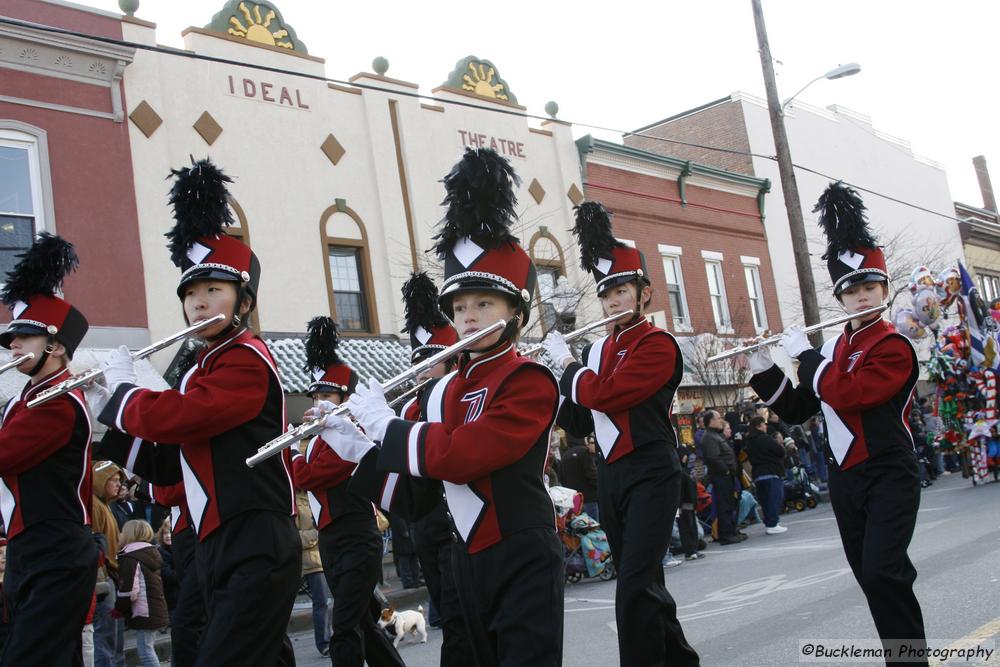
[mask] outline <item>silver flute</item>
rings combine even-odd
[[[87,384],[103,375],[103,369],[95,368],[74,376],[42,392],[27,404],[29,408],[35,407],[61,395]],[[180,340],[209,327],[225,319],[224,315],[220,313],[213,317],[190,326],[166,338],[160,340],[131,354],[132,360],[137,361],[145,358],[160,350],[170,346]]]
[[[593,330],[624,318],[627,315],[631,316],[635,315],[635,311],[622,311],[596,321],[565,334],[563,337],[566,342],[572,341],[580,337]],[[521,356],[533,356],[539,354],[544,348],[544,344],[540,343],[527,349]]]
[[[10,361],[0,366],[0,374],[18,366],[27,361],[34,359],[35,357],[34,353],[29,352],[21,356],[14,358]]]
[[[807,335],[814,332],[842,324],[854,319],[862,319],[871,315],[882,313],[889,308],[888,303],[855,313],[850,313],[804,328],[803,332]],[[779,343],[781,339],[781,334],[762,339],[753,344],[735,348],[708,358],[705,363],[712,363],[750,352],[762,347],[773,345]]]
[[[506,328],[508,321],[500,320],[493,324],[418,363],[382,384],[383,390],[390,391],[417,377],[430,368],[439,363],[445,362],[478,343],[483,339]],[[332,415],[344,415],[350,410],[346,404],[342,404],[329,411],[290,430],[265,444],[253,455],[245,460],[247,466],[252,467],[278,454],[301,440],[313,437],[323,431],[326,417]]]

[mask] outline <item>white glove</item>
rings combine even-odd
[[[792,358],[796,358],[804,352],[813,349],[806,335],[801,327],[791,327],[782,334],[781,340],[781,344],[787,354]]]
[[[557,331],[550,331],[542,343],[545,350],[549,356],[556,364],[561,366],[568,359],[572,360],[573,356],[562,334]]]
[[[772,359],[768,345],[761,345],[754,351],[747,355],[750,370],[753,375],[756,375],[765,372],[771,368],[774,363]]]
[[[370,439],[374,441],[379,441],[383,440],[390,421],[396,417],[395,412],[387,405],[383,389],[376,379],[371,378],[367,387],[359,384],[354,394],[350,396],[347,404],[351,413],[363,428]]]
[[[343,460],[358,463],[375,445],[349,420],[341,416],[329,415],[324,420],[324,429],[322,433],[322,438],[335,453]]]
[[[111,393],[103,381],[103,377],[100,376],[84,387],[84,392],[91,415],[96,416],[100,414],[109,402],[111,397]]]
[[[312,421],[325,415],[334,410],[337,406],[329,401],[320,401],[304,413],[304,421]]]
[[[112,394],[119,385],[124,383],[135,384],[137,377],[132,357],[125,345],[112,350],[109,356],[102,365],[103,373]]]

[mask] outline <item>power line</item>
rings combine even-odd
[[[271,66],[255,64],[168,47],[144,44],[110,37],[89,34],[78,31],[4,17],[0,17],[0,24],[31,29],[50,33],[84,38],[99,42],[169,55],[292,76],[349,87],[357,88],[433,102],[544,121],[548,121],[552,118],[529,113],[523,110],[502,109],[458,100],[443,99],[417,92],[397,90],[375,85],[348,81]],[[588,123],[569,121],[562,121],[576,126],[628,136],[635,136],[671,144],[717,152],[777,161],[775,156],[661,137]],[[863,192],[927,213],[957,222],[961,219],[852,183],[844,181],[847,185]],[[796,168],[834,181],[843,180],[802,165],[792,164]]]

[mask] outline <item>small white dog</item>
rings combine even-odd
[[[396,648],[407,633],[411,635],[416,639],[419,632],[421,643],[426,643],[427,639],[426,626],[422,606],[418,606],[416,611],[411,610],[397,611],[391,606],[382,610],[378,626],[383,629],[390,625],[394,626],[396,636],[393,644]]]

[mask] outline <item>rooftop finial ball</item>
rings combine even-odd
[[[555,118],[558,113],[559,109],[558,104],[554,101],[550,101],[545,104],[544,110],[550,117]]]
[[[385,58],[380,56],[375,58],[372,62],[372,67],[375,72],[379,75],[384,75],[389,67],[389,61]]]

